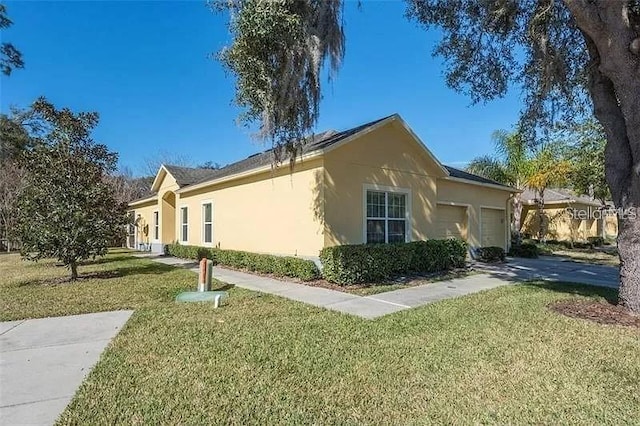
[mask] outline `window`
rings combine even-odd
[[[188,240],[188,208],[183,206],[180,210],[180,215],[181,231],[180,229],[181,235],[181,241],[183,242],[187,242]]]
[[[154,236],[154,240],[159,240],[159,213],[158,211],[154,211],[153,214]]]
[[[213,242],[212,233],[212,203],[206,203],[202,205],[203,228],[203,242],[209,244]]]
[[[407,193],[388,192],[375,190],[366,190],[366,243],[388,243],[403,242],[407,241]]]

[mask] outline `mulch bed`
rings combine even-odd
[[[601,302],[571,299],[555,302],[549,305],[550,309],[556,312],[569,317],[589,320],[600,324],[617,325],[640,328],[640,316],[631,314],[621,306]]]

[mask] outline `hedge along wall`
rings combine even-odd
[[[323,248],[319,254],[323,265],[323,276],[329,281],[343,285],[362,283],[372,283],[381,281],[402,273],[426,273],[442,271],[466,265],[467,245],[464,241],[452,239],[445,240],[431,240],[393,244],[379,244],[345,245]]]
[[[319,278],[320,274],[316,265],[313,261],[294,257],[287,257],[238,251],[176,244],[170,244],[166,246],[166,253],[175,257],[199,260],[203,258],[207,258],[213,260],[215,264],[226,266],[251,272],[267,273],[282,277],[290,277],[297,278],[304,281],[310,281]]]

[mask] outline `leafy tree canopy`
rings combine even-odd
[[[234,37],[232,44],[219,53],[220,60],[236,77],[236,103],[245,110],[239,121],[246,125],[259,124],[258,138],[269,140],[275,145],[277,154],[287,153],[295,156],[304,138],[318,121],[321,96],[321,72],[325,63],[329,63],[330,70],[335,72],[341,64],[344,52],[344,35],[342,25],[342,2],[338,0],[249,0],[245,1],[220,1],[212,3],[215,9],[229,8],[231,13],[230,29]]]
[[[24,156],[24,168],[27,172],[25,185],[19,196],[19,231],[23,248],[23,254],[27,259],[36,260],[46,257],[56,258],[70,268],[72,281],[77,278],[77,265],[79,261],[105,254],[109,244],[123,229],[126,222],[126,204],[116,202],[113,188],[107,181],[107,175],[115,170],[118,155],[109,151],[105,145],[95,143],[89,135],[98,122],[98,113],[74,113],[68,109],[57,109],[43,97],[33,104],[33,109],[43,124],[40,137],[43,142]]]
[[[21,52],[10,43],[6,42],[2,42],[0,45],[0,71],[7,76],[11,74],[12,70],[16,68],[23,68],[24,64]],[[0,4],[0,30],[4,30],[10,27],[13,23],[8,17],[5,5]]]

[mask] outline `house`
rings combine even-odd
[[[543,201],[533,190],[526,190],[522,193],[523,207],[521,232],[525,235],[538,238],[541,223],[545,230],[544,237],[547,239],[573,241],[584,241],[591,237],[616,238],[618,231],[617,216],[609,205],[604,205],[599,201],[585,195],[577,195],[570,190],[559,188],[545,189]],[[539,207],[542,206],[542,215],[538,215]]]
[[[313,136],[291,169],[289,164],[273,167],[273,152],[269,149],[217,170],[187,168],[168,165],[161,166],[151,187],[152,195],[130,203],[130,214],[136,218],[129,240],[130,247],[161,252],[164,245],[172,242],[264,253],[317,257],[323,247],[341,244],[384,243],[454,237],[465,239],[472,247],[497,246],[508,248],[510,198],[517,190],[484,178],[442,165],[421,141],[400,116],[396,114],[342,132],[328,131]]]

